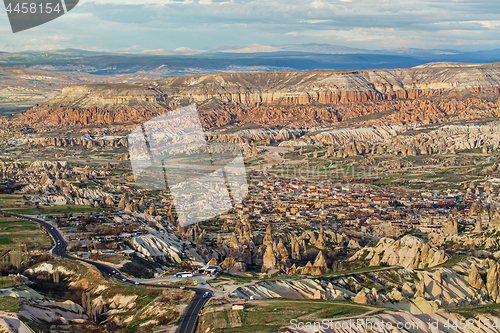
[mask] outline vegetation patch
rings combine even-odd
[[[0,311],[15,313],[17,313],[23,311],[23,309],[21,306],[24,302],[22,300],[8,296],[0,296]]]
[[[485,305],[474,305],[455,307],[445,309],[449,312],[459,314],[467,319],[472,318],[480,314],[493,314],[497,315],[500,314],[500,304],[489,304]]]
[[[207,331],[209,327],[216,332],[275,332],[286,331],[286,327],[290,325],[290,320],[295,319],[299,321],[320,321],[327,318],[346,317],[362,315],[368,312],[368,308],[343,302],[335,302],[308,300],[294,300],[271,299],[252,302],[245,305],[245,310],[241,311],[223,310],[218,312],[216,306],[208,307],[209,311],[204,312],[200,321],[200,332]]]

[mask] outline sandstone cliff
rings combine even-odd
[[[331,71],[219,74],[190,77],[179,77],[129,84],[103,85],[75,85],[64,88],[60,95],[45,104],[30,110],[19,118],[20,124],[69,126],[94,124],[104,125],[143,121],[180,106],[195,103],[199,106],[202,123],[206,127],[220,127],[230,124],[251,122],[270,125],[321,126],[378,112],[395,112],[390,118],[396,123],[421,122],[427,123],[440,121],[446,116],[463,117],[462,110],[488,112],[498,107],[496,103],[500,90],[500,73],[498,64],[480,64],[454,67],[440,66],[421,66],[417,68],[393,70]]]
[[[58,97],[48,104],[87,108],[99,106],[103,107],[130,106],[139,105],[177,106],[186,98],[191,103],[203,103],[213,98],[222,102],[243,104],[280,102],[291,104],[308,104],[312,102],[323,104],[343,104],[356,101],[404,99],[413,99],[423,96],[439,95],[445,91],[471,89],[499,88],[499,66],[495,64],[457,67],[420,66],[412,69],[387,70],[383,69],[356,71],[324,71],[218,74],[189,77],[178,77],[155,81],[150,81],[131,84],[109,85],[78,85],[66,87]]]

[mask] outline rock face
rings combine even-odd
[[[249,299],[251,295],[256,299],[273,298],[280,297],[294,299],[329,299],[333,300],[334,298],[341,299],[344,294],[337,291],[332,291],[330,294],[330,288],[324,288],[317,280],[307,279],[300,279],[296,280],[284,280],[259,282],[255,284],[237,288],[234,293],[239,297],[246,299]]]
[[[291,244],[292,258],[296,260],[300,260],[301,258],[300,250],[300,246],[298,241],[296,237],[295,237],[293,238],[292,239]]]
[[[490,261],[490,266],[487,272],[487,277],[486,286],[488,293],[492,300],[493,300],[497,303],[500,303],[500,297],[499,299],[500,294],[499,287],[500,267],[498,263]]]
[[[448,235],[458,235],[458,221],[451,216],[449,216],[447,220],[447,223],[444,230],[444,233]]]
[[[276,259],[273,249],[272,245],[268,245],[264,254],[263,258],[263,262],[261,270],[261,272],[265,272],[269,270],[276,269],[277,260]]]
[[[317,256],[313,265],[312,271],[311,274],[314,275],[321,275],[327,273],[328,271],[327,263],[322,251],[320,251]]]
[[[443,263],[448,259],[447,255],[441,250],[433,249],[421,239],[410,235],[407,235],[396,241],[389,238],[384,238],[379,241],[375,247],[366,247],[354,254],[348,261],[352,261],[365,258],[365,260],[374,260],[374,264],[379,259],[373,259],[376,254],[381,257],[379,263],[386,263],[392,266],[400,266],[412,269],[421,269],[427,267],[433,267]]]
[[[471,267],[467,281],[471,287],[477,290],[479,290],[483,288],[484,287],[484,283],[475,264],[472,264]]]
[[[351,239],[348,244],[348,248],[351,249],[360,249],[361,247],[358,241],[353,239]]]
[[[238,262],[233,258],[226,258],[221,264],[221,269],[228,272],[237,273],[241,273],[246,271],[246,264],[243,262]]]
[[[180,243],[176,236],[172,234],[166,234],[156,233],[154,234],[142,235],[132,238],[132,246],[139,252],[150,258],[161,260],[172,259],[178,263],[180,263],[181,247]]]
[[[367,296],[367,295],[364,290],[361,290],[353,299],[354,302],[358,304],[362,304],[367,305],[371,304],[369,299]]]
[[[259,298],[268,298],[279,297],[301,299],[315,299],[319,298],[331,300],[338,299],[349,299],[359,304],[368,304],[392,308],[407,311],[414,314],[433,313],[444,307],[451,307],[494,303],[498,298],[498,264],[494,263],[488,259],[481,261],[475,258],[469,257],[451,267],[447,268],[442,267],[429,270],[413,270],[405,268],[361,273],[342,276],[333,276],[287,280],[257,282],[253,285],[239,287],[235,292],[239,297],[248,298],[253,295]],[[481,281],[481,276],[488,272],[489,283],[485,284]],[[314,266],[309,262],[305,268],[311,270]]]
[[[380,264],[380,259],[381,261],[379,254],[375,253],[370,261],[370,266],[379,266]]]
[[[205,127],[221,126],[236,122],[254,122],[262,124],[284,120],[297,124],[323,124],[340,121],[384,110],[398,110],[396,117],[399,123],[420,121],[426,123],[439,121],[448,113],[452,113],[469,108],[469,104],[447,95],[452,91],[469,100],[476,98],[475,104],[494,107],[483,95],[498,95],[500,78],[498,64],[462,66],[420,66],[412,69],[390,70],[381,69],[350,72],[327,71],[221,74],[176,78],[147,82],[101,86],[97,85],[75,85],[64,88],[61,94],[45,105],[32,109],[18,118],[18,122],[38,126],[54,126],[105,125],[129,122],[140,122],[154,117],[176,107],[186,101],[200,105],[209,100],[217,101],[220,106],[213,110],[203,111],[201,119]],[[436,102],[421,104],[420,100],[429,100],[436,97]],[[313,105],[336,105],[330,109]],[[349,153],[356,153],[356,147],[350,146]],[[445,99],[439,100],[444,95]]]

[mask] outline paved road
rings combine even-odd
[[[59,230],[47,222],[41,219],[7,212],[9,215],[34,221],[42,226],[52,238],[55,245],[50,251],[55,255],[68,259],[85,262],[95,266],[97,268],[104,274],[121,281],[125,283],[163,288],[179,289],[182,287],[157,285],[141,282],[137,282],[123,275],[119,270],[104,264],[78,258],[68,255],[66,251],[68,244]],[[196,328],[198,317],[202,309],[211,297],[211,293],[209,290],[200,288],[185,287],[185,290],[190,290],[195,292],[195,295],[188,306],[183,317],[180,322],[177,333],[194,333]],[[209,292],[207,296],[203,297],[207,292]]]
[[[216,277],[211,277],[205,274],[197,273],[193,273],[193,277],[187,277],[179,278],[173,275],[166,276],[162,277],[146,279],[135,279],[133,280],[142,283],[147,283],[168,282],[178,282],[193,283],[194,279],[198,281],[198,285],[202,285],[211,280],[215,278]]]

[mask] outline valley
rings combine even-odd
[[[350,319],[397,323],[438,322],[439,330],[453,332],[487,332],[477,324],[498,321],[500,228],[500,68],[498,63],[472,64],[437,63],[402,69],[241,73],[222,73],[121,83],[111,80],[95,85],[87,74],[68,84],[26,104],[31,106],[26,111],[0,118],[0,209],[5,216],[0,221],[0,269],[11,286],[0,289],[0,295],[20,301],[11,314],[31,327],[54,330],[134,332],[177,329],[192,298],[187,287],[206,288],[214,292],[199,314],[196,332],[313,332],[316,327],[292,326],[291,319],[306,323],[329,322],[320,332],[362,332],[370,330],[335,328]],[[71,256],[108,265],[131,281],[159,283],[179,287],[169,294],[158,288],[120,282],[85,264],[47,254],[48,240],[42,230],[24,220],[14,221],[11,213],[42,219],[61,232]],[[178,160],[201,173],[202,177],[187,169],[174,188],[147,188],[137,178],[137,161],[151,161],[156,143],[166,143],[159,149],[163,167]],[[188,224],[180,222],[179,191],[186,202],[196,196],[181,186],[191,176],[199,186],[195,204],[219,212],[199,223]],[[223,184],[206,182],[203,156],[208,150],[211,169],[241,153],[243,169],[234,174],[245,178],[237,192],[232,186],[237,182],[226,169]],[[194,130],[185,124],[163,128],[153,121],[190,105],[196,107],[198,118],[185,121],[200,126]],[[141,149],[133,150],[129,133],[139,128],[147,139]],[[475,329],[445,328],[446,323],[473,318]],[[21,229],[30,232],[30,243],[19,236]],[[222,204],[225,191],[229,192],[228,209]],[[185,271],[194,273],[193,277],[175,277]],[[428,325],[418,332],[432,332]],[[175,182],[167,177],[158,183]],[[61,304],[66,296],[73,303]],[[13,106],[25,103],[12,99]]]

